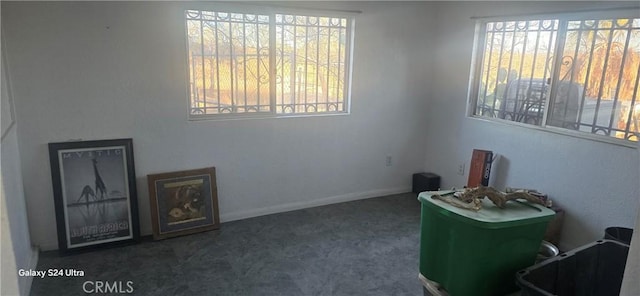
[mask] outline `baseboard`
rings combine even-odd
[[[363,199],[410,192],[412,187],[396,187],[398,188],[384,189],[340,195],[306,201],[289,203],[280,205],[242,211],[221,214],[220,217],[221,222],[226,222],[250,218],[260,216],[296,210],[320,206]]]
[[[20,277],[18,283],[19,287],[20,295],[30,295],[31,286],[33,281],[33,277],[29,276],[24,276]],[[33,270],[37,270],[37,266],[39,258],[39,251],[37,247],[33,246],[31,250],[28,266],[27,268]]]
[[[38,245],[38,249],[43,252],[53,251],[58,250],[59,247],[56,240],[56,242],[52,243],[42,243]]]

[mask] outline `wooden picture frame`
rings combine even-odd
[[[59,252],[63,255],[100,248],[133,243],[140,239],[134,160],[132,139],[105,140],[52,143],[48,143],[54,199]]]
[[[152,222],[154,239],[156,240],[217,229],[220,228],[215,167],[148,175],[148,180]]]

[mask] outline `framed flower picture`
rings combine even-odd
[[[148,175],[148,180],[153,231],[153,235],[156,240],[210,230],[218,229],[220,224],[219,220],[217,191],[215,167],[204,168],[192,170]]]

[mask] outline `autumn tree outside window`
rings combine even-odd
[[[252,116],[257,117],[348,113],[349,108],[349,80],[351,53],[352,18],[343,16],[275,13],[261,14],[198,10],[186,10],[185,14],[187,38],[189,73],[189,115],[191,119]]]
[[[588,15],[568,14],[557,16],[540,16],[478,20],[477,24],[473,71],[470,90],[470,115],[529,126],[535,126],[576,135],[589,134],[594,138],[621,143],[639,140],[640,134],[640,99],[638,94],[640,71],[640,18],[629,16],[629,11],[594,13]]]

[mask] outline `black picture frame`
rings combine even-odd
[[[102,248],[129,244],[138,242],[140,238],[135,171],[132,139],[120,139],[70,142],[48,143],[53,188],[59,251],[61,255],[65,255]]]
[[[212,230],[220,229],[216,175],[215,167],[204,168],[182,171],[147,175],[149,189],[153,234],[154,239],[158,240]]]

